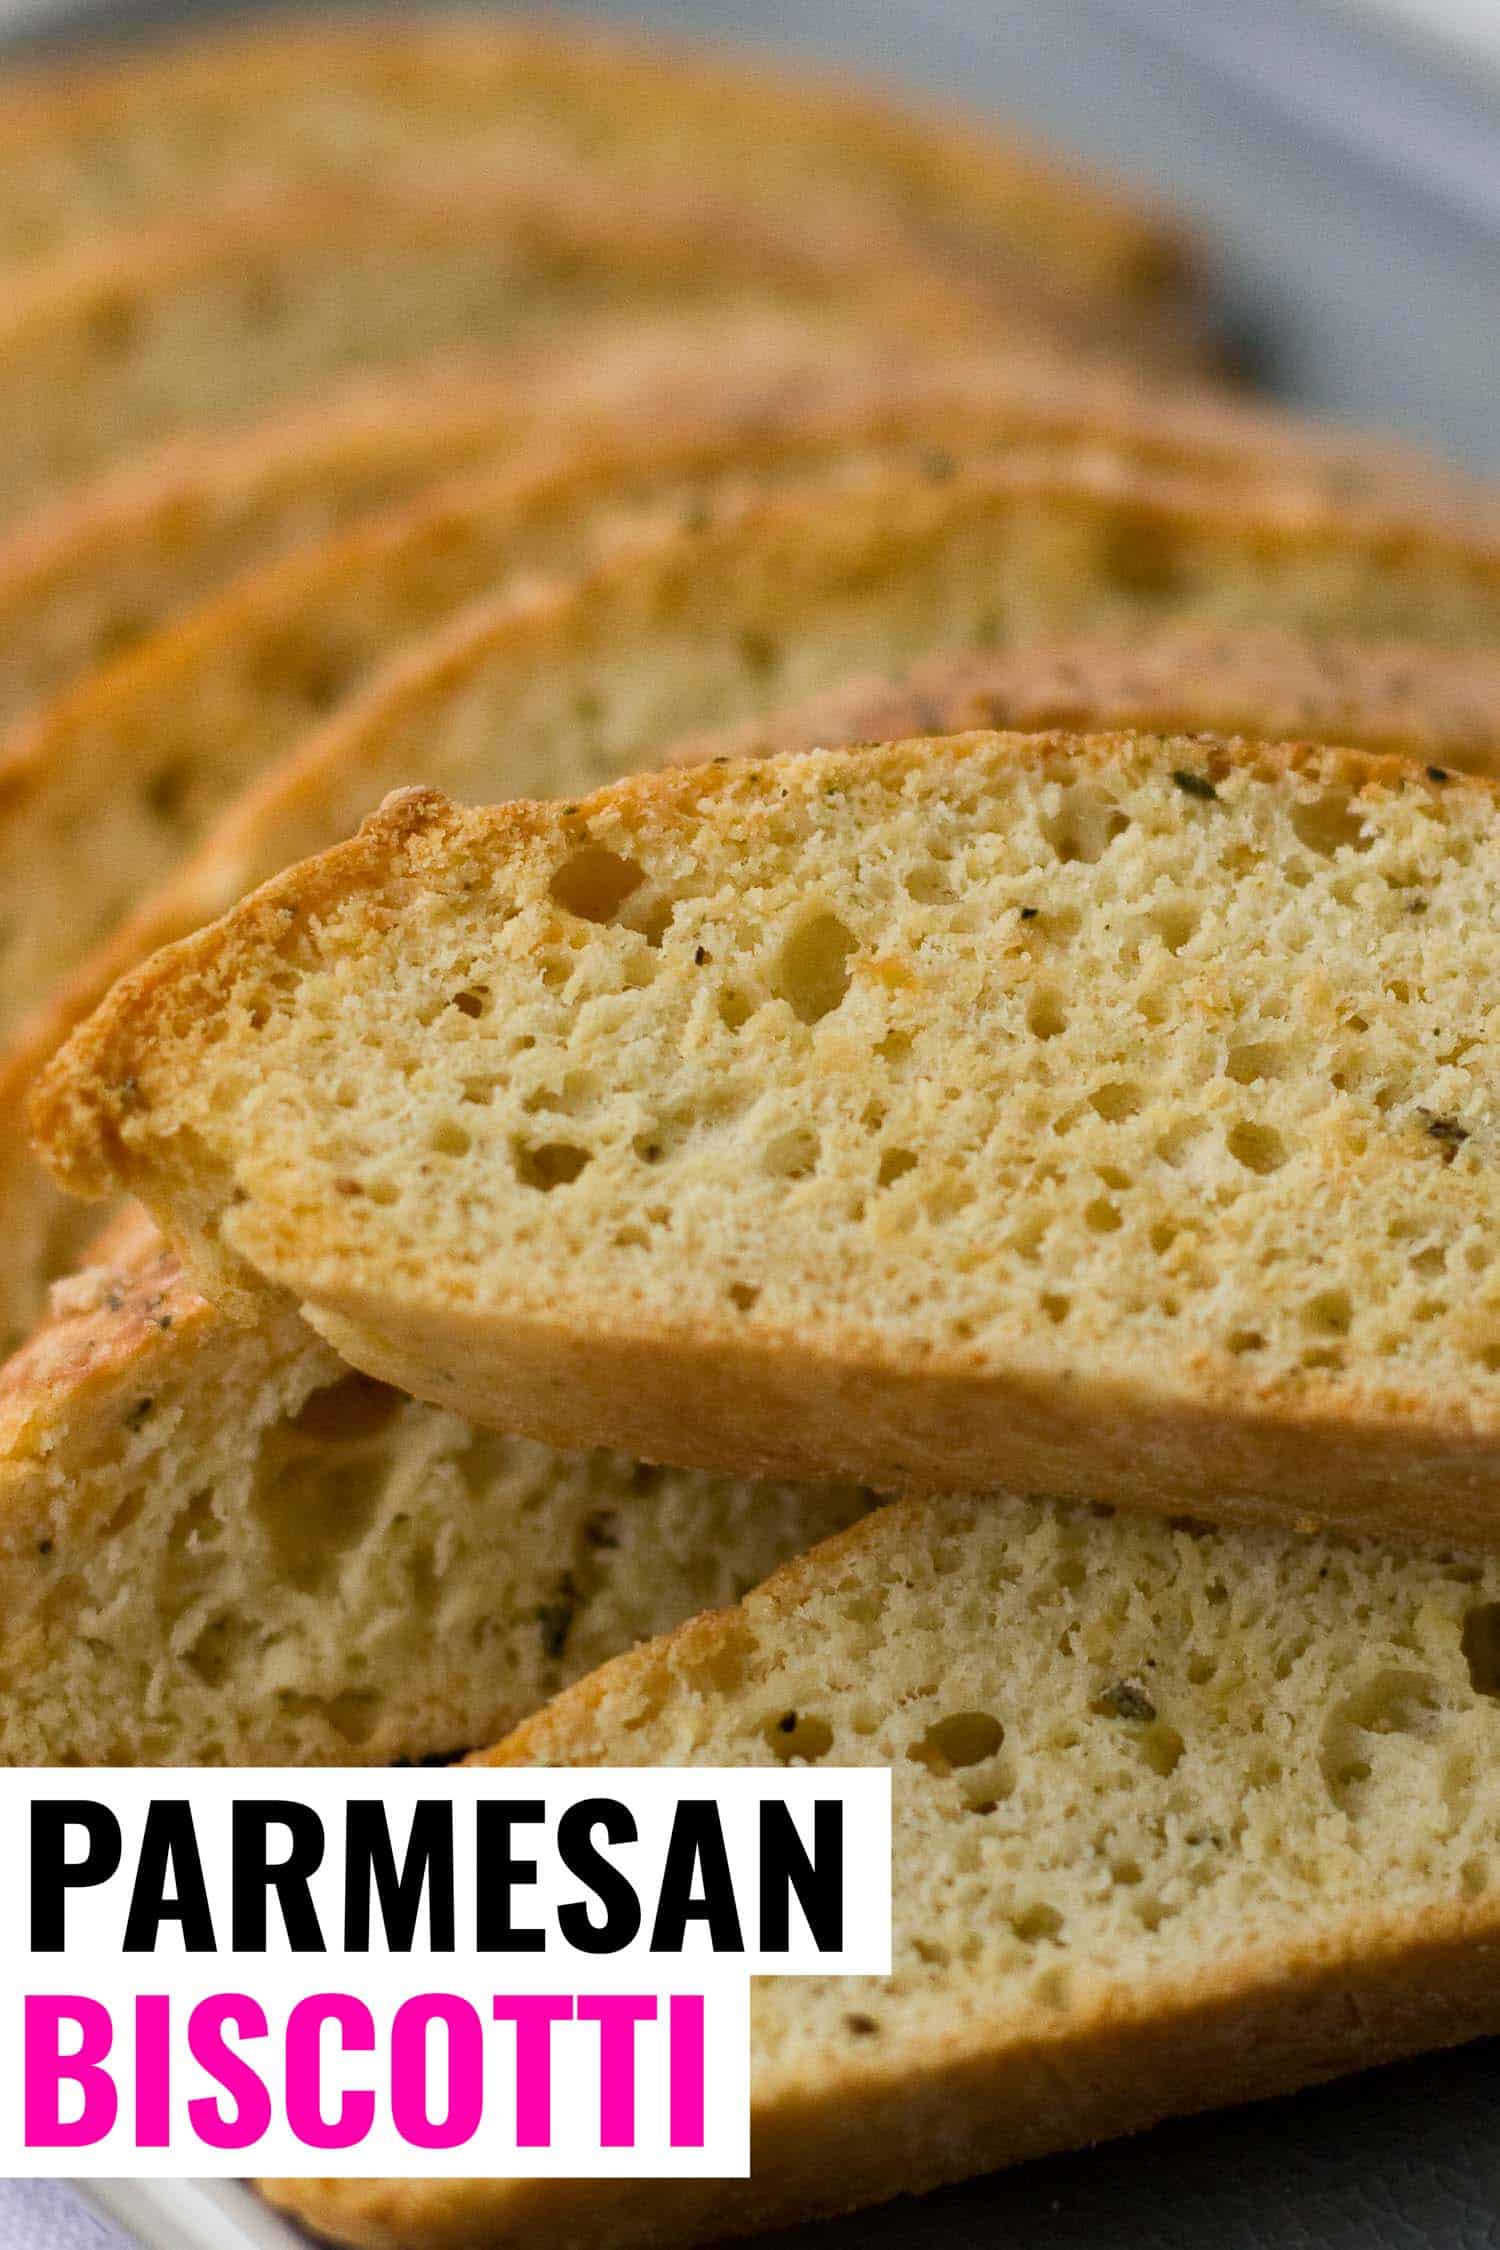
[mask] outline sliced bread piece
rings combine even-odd
[[[565,339],[569,324],[608,315],[678,312],[700,303],[860,303],[883,307],[894,333],[932,337],[1042,335],[1001,310],[991,296],[917,260],[892,241],[819,223],[783,229],[701,195],[618,200],[577,181],[532,179],[472,186],[457,196],[417,187],[288,195],[228,216],[187,219],[42,272],[9,294],[0,315],[0,408],[7,441],[0,463],[0,517],[15,515],[65,486],[191,428],[224,427],[299,401],[361,369],[393,368],[450,348],[481,352]]]
[[[461,811],[430,790],[398,793],[352,842],[290,872],[120,986],[48,1074],[36,1115],[64,1184],[138,1193],[226,1303],[297,1302],[351,1365],[503,1429],[750,1473],[1097,1494],[1120,1503],[1500,1544],[1500,1303],[1490,1158],[1500,1126],[1499,791],[1491,782],[1359,753],[1176,736],[969,736],[648,775],[572,804]]]
[[[0,724],[86,670],[119,655],[240,573],[326,539],[353,520],[514,452],[540,431],[602,418],[613,425],[652,399],[665,426],[716,403],[720,415],[790,419],[863,376],[872,396],[885,384],[911,405],[925,383],[931,415],[948,403],[954,438],[967,448],[977,414],[1020,446],[1092,445],[1133,465],[1209,471],[1231,483],[1302,480],[1331,502],[1413,509],[1479,535],[1497,523],[1496,495],[1435,457],[1379,434],[1298,417],[1203,386],[1163,386],[1129,370],[1007,349],[1001,355],[902,343],[883,311],[768,303],[747,313],[708,304],[675,318],[598,315],[587,340],[490,356],[445,353],[412,369],[354,380],[306,405],[227,432],[167,441],[21,519],[0,542]]]
[[[1009,460],[966,472],[943,450],[915,470],[834,479],[690,521],[586,572],[574,587],[505,598],[456,621],[269,774],[26,1025],[0,1066],[0,1280],[13,1326],[35,1317],[39,1273],[58,1273],[87,1237],[29,1158],[22,1118],[27,1089],[72,1025],[148,953],[223,911],[253,883],[349,834],[389,789],[417,780],[474,800],[577,791],[658,759],[675,737],[747,721],[861,673],[933,654],[1096,627],[1137,634],[1169,618],[1222,626],[1257,622],[1373,638],[1392,633],[1482,647],[1500,633],[1500,543],[1382,501],[1355,509],[1310,492],[1301,479],[1248,492],[1214,478],[1128,468],[1116,458]],[[111,883],[108,859],[95,855],[50,893],[62,915]],[[76,773],[140,758],[114,730]],[[83,854],[103,825],[94,806],[65,827]],[[150,701],[139,710],[135,743],[153,744]]]
[[[485,15],[417,18],[409,14],[337,26],[326,17],[254,27],[11,76],[0,107],[0,163],[8,188],[0,219],[0,261],[16,266],[131,226],[274,184],[301,195],[334,181],[378,190],[395,177],[470,182],[500,165],[520,177],[561,169],[586,175],[616,200],[656,186],[697,198],[705,192],[802,224],[811,210],[888,230],[896,240],[1019,289],[1060,316],[1087,314],[1151,335],[1175,336],[1196,280],[1180,230],[1124,195],[1022,147],[988,123],[882,98],[815,75],[673,46],[655,26],[648,40]]]
[[[892,1977],[763,1980],[753,1996],[751,2177],[713,2182],[274,2181],[273,2199],[330,2240],[381,2250],[490,2250],[542,2241],[570,2250],[696,2243],[849,2208],[1216,2105],[1270,2095],[1421,2049],[1500,2030],[1500,1573],[1493,1562],[1124,1520],[1036,1503],[939,1499],[895,1504],[786,1569],[742,1604],[609,1665],[525,1725],[493,1755],[500,1765],[890,1766],[894,1808]]]
[[[564,1455],[485,1432],[353,1374],[289,1311],[248,1327],[217,1315],[190,1286],[142,1213],[115,1229],[99,1263],[64,1286],[53,1317],[0,1375],[0,1765],[376,1763],[454,1753],[491,1739],[590,1666],[710,1604],[737,1597],[778,1562],[861,1512],[870,1496],[830,1487],[807,1491],[641,1467],[603,1454]]]

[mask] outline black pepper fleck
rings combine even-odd
[[[1173,782],[1183,793],[1201,801],[1218,802],[1215,785],[1205,776],[1185,769],[1175,769],[1172,775]]]

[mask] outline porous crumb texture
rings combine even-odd
[[[277,2183],[277,2198],[338,2239],[400,2248],[553,2239],[572,2246],[695,2240],[844,2207],[1223,2100],[1287,2087],[1500,2017],[1493,1962],[1500,1863],[1500,1569],[1492,1562],[1115,1517],[1099,1508],[945,1498],[895,1504],[786,1569],[738,1606],[614,1662],[521,1727],[491,1760],[526,1766],[890,1767],[894,1810],[892,1976],[759,1980],[753,1996],[753,2178],[589,2204],[565,2188],[509,2183]],[[1467,1952],[1468,2012],[1453,2007],[1454,1975],[1424,1977],[1421,1950],[1446,1938]],[[1411,1965],[1404,2030],[1391,2031],[1390,1954],[1405,1945]]]
[[[1014,458],[964,467],[947,447],[928,449],[915,468],[893,458],[911,435],[899,412],[887,448],[859,447],[849,463],[757,501],[725,467],[717,499],[684,481],[682,516],[664,530],[649,521],[668,501],[670,474],[641,465],[632,489],[660,503],[624,504],[630,473],[582,463],[571,492],[566,471],[517,472],[494,509],[451,519],[463,537],[445,545],[441,514],[392,563],[389,543],[345,572],[297,564],[202,625],[175,633],[166,656],[64,714],[70,755],[33,762],[17,814],[0,832],[22,839],[31,909],[23,925],[0,931],[0,987],[14,1009],[122,904],[123,879],[143,901],[34,1015],[0,1066],[0,1210],[8,1243],[3,1328],[24,1324],[77,1232],[27,1154],[22,1104],[37,1073],[80,1017],[144,956],[225,910],[252,884],[348,835],[389,789],[423,781],[473,801],[579,792],[661,758],[676,738],[761,719],[784,704],[940,651],[1015,648],[1063,631],[1097,629],[1135,640],[1164,621],[1226,629],[1273,624],[1370,640],[1390,635],[1483,647],[1500,629],[1500,552],[1490,540],[1385,504],[1353,510],[1295,478],[1254,493],[1214,476],[1124,466],[1118,458]],[[472,606],[286,757],[219,819],[153,893],[148,877],[190,844],[194,811],[220,802],[221,773],[245,774],[343,672],[345,643],[368,649],[372,620],[394,633],[422,607],[421,585],[462,583],[467,557],[577,554],[588,537],[609,546],[614,524],[624,545],[569,585]],[[816,413],[799,441],[785,413],[745,446],[760,480],[816,448]],[[311,617],[289,616],[307,570],[322,588]],[[1448,745],[1457,763],[1488,756],[1484,731]],[[1381,741],[1383,681],[1374,677],[1366,722]],[[123,782],[103,800],[92,778],[103,768]],[[27,817],[32,791],[55,818]]]
[[[977,1407],[994,1381],[1160,1420],[1208,1407],[1245,1491],[1339,1521],[1339,1490],[1298,1489],[1297,1456],[1232,1455],[1247,1425],[1380,1433],[1399,1489],[1402,1437],[1450,1442],[1454,1489],[1415,1492],[1407,1532],[1477,1520],[1495,1537],[1493,1456],[1500,1424],[1500,1297],[1491,1227],[1499,975],[1486,942],[1500,884],[1500,824],[1490,784],[1353,753],[1263,750],[1210,737],[968,737],[653,776],[572,805],[463,813],[420,791],[396,799],[356,842],[290,875],[120,989],[56,1067],[40,1115],[65,1175],[139,1190],[232,1282],[250,1269],[303,1297],[348,1357],[471,1413],[556,1438],[573,1410],[634,1450],[937,1482],[944,1463],[997,1483],[1007,1440]],[[713,1363],[690,1430],[657,1426],[672,1374]],[[1164,1453],[1135,1462],[1137,1497],[1171,1500],[1182,1465]],[[568,1400],[569,1336],[605,1371]],[[911,1386],[933,1411],[906,1445]],[[628,1384],[656,1358],[662,1379],[634,1402]],[[827,1392],[819,1419],[791,1368]],[[1087,1488],[1064,1443],[1057,1475]]]
[[[56,1316],[0,1376],[0,1602],[7,1624],[0,1666],[0,1762],[7,1765],[376,1763],[448,1755],[489,1740],[603,1659],[757,1583],[775,1564],[858,1515],[869,1499],[851,1490],[798,1490],[648,1468],[602,1454],[566,1456],[482,1431],[352,1373],[292,1315],[245,1327],[220,1318],[191,1290],[148,1226],[121,1263],[93,1268],[63,1286]]]
[[[382,187],[395,175],[459,182],[502,166],[522,177],[565,167],[635,196],[652,184],[701,197],[706,187],[802,222],[813,209],[848,223],[881,222],[898,237],[983,272],[1052,274],[1063,302],[1093,298],[1170,318],[1187,274],[1183,244],[1169,225],[1071,169],[1039,158],[992,129],[934,110],[907,107],[737,58],[730,65],[652,36],[649,43],[480,14],[419,22],[394,14],[373,24],[332,26],[325,19],[267,25],[88,66],[75,60],[13,87],[0,111],[0,143],[9,187],[0,223],[0,258],[19,266],[118,228],[277,182],[300,192],[329,181]]]

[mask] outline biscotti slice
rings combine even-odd
[[[402,176],[457,185],[503,166],[521,177],[561,169],[584,174],[617,201],[659,186],[686,196],[718,195],[800,225],[814,212],[888,231],[895,240],[1020,290],[1053,312],[1173,342],[1197,288],[1182,234],[1171,223],[1071,166],[1040,158],[988,124],[852,89],[798,67],[796,73],[672,45],[660,31],[636,40],[487,14],[422,20],[409,14],[360,23],[278,22],[81,63],[16,72],[0,102],[0,163],[8,188],[0,219],[0,260],[16,266],[128,226],[275,183],[301,195],[333,180],[368,188]]]
[[[890,1766],[893,1792],[893,1973],[888,1980],[823,1977],[762,1980],[752,1998],[752,2168],[748,2180],[609,2182],[298,2180],[271,2183],[274,2199],[331,2240],[386,2250],[490,2250],[542,2241],[570,2250],[698,2243],[853,2207],[1206,2108],[1282,2092],[1410,2052],[1500,2030],[1500,1715],[1495,1658],[1500,1576],[1493,1561],[1113,1518],[1104,1511],[944,1498],[895,1504],[787,1568],[740,1605],[604,1667],[521,1728],[494,1756],[502,1765]]]
[[[1247,490],[1214,477],[1126,468],[1118,459],[1009,459],[968,472],[943,450],[917,468],[862,480],[845,470],[769,499],[685,513],[683,524],[585,572],[574,586],[501,599],[457,620],[274,769],[34,1016],[0,1064],[0,1229],[14,1318],[33,1318],[39,1260],[54,1274],[81,1242],[62,1197],[40,1185],[21,1121],[27,1089],[73,1024],[146,954],[225,910],[254,883],[348,835],[388,790],[418,780],[471,800],[576,792],[658,760],[675,738],[749,721],[863,672],[883,673],[927,656],[1093,628],[1134,636],[1168,619],[1216,625],[1273,624],[1370,639],[1393,635],[1483,648],[1500,633],[1500,544],[1380,501],[1358,509],[1312,494],[1300,480]],[[59,914],[110,889],[108,857],[77,861]],[[124,762],[130,754],[114,731],[107,749],[71,772]],[[72,851],[87,856],[98,813],[71,823]]]
[[[1142,726],[1156,730],[1216,729],[1279,738],[1299,733],[1477,770],[1500,771],[1500,660],[1483,654],[1305,639],[1279,633],[1169,630],[1126,642],[1110,636],[932,661],[916,667],[899,683],[866,678],[742,729],[694,737],[667,754],[685,761],[896,738],[916,731],[953,732],[976,726]],[[40,1306],[47,1284],[70,1269],[94,1230],[95,1213],[60,1192],[25,1148],[24,1095],[37,1071],[85,1009],[91,987],[80,978],[0,1064],[0,1125],[13,1124],[8,1149],[0,1131],[0,1226],[9,1248],[0,1276],[0,1337],[19,1342]],[[549,776],[530,760],[488,785],[543,793]],[[109,947],[97,973],[97,997],[113,982]],[[149,950],[149,910],[135,926]],[[121,974],[133,964],[124,943],[117,949]]]
[[[289,1311],[247,1327],[217,1314],[189,1285],[142,1213],[117,1228],[99,1263],[64,1286],[52,1318],[0,1375],[0,1765],[366,1763],[447,1755],[490,1740],[590,1666],[710,1604],[736,1598],[777,1563],[862,1512],[871,1496],[832,1487],[808,1490],[651,1469],[600,1453],[566,1455],[483,1431],[353,1374]]]
[[[41,272],[9,294],[0,313],[0,408],[7,441],[0,463],[0,517],[14,515],[64,486],[189,429],[223,427],[300,401],[360,370],[399,367],[451,348],[480,352],[564,340],[569,322],[609,315],[678,312],[697,304],[850,303],[883,306],[894,333],[940,338],[1027,335],[989,296],[905,254],[889,239],[851,235],[811,219],[792,231],[704,197],[633,197],[626,207],[576,181],[532,180],[474,186],[453,197],[419,187],[288,195],[228,216],[184,220]]]
[[[880,1486],[1085,1492],[1123,1503],[1500,1544],[1500,1312],[1489,1152],[1500,1128],[1499,969],[1488,935],[1500,910],[1500,793],[1493,783],[1358,753],[1183,737],[978,735],[672,772],[620,784],[580,803],[461,811],[430,790],[399,793],[355,840],[287,874],[120,986],[52,1069],[36,1115],[63,1184],[138,1193],[226,1302],[296,1302],[352,1365],[505,1430],[756,1474],[851,1476]]]

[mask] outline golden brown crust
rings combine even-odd
[[[113,1395],[124,1377],[147,1383],[154,1356],[165,1349],[173,1352],[200,1327],[215,1318],[143,1211],[135,1206],[122,1214],[96,1243],[83,1270],[55,1288],[48,1315],[23,1347],[0,1366],[0,1455],[10,1467],[46,1445],[53,1430],[74,1431],[88,1419],[94,1397]]]

